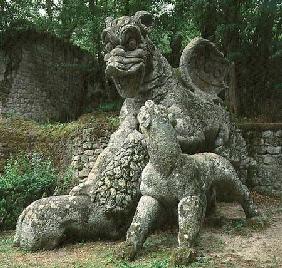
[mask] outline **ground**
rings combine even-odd
[[[280,201],[255,194],[255,199],[259,205],[260,209],[264,211],[267,219],[267,224],[263,227],[257,223],[246,222],[243,211],[238,204],[222,203],[219,206],[219,213],[225,217],[206,221],[202,230],[200,238],[198,239],[196,247],[199,253],[196,262],[189,266],[192,268],[200,267],[217,268],[245,268],[249,267],[266,268],[275,268],[282,267],[282,203]],[[12,247],[12,239],[15,232],[8,232],[0,233],[0,268],[46,267],[105,268],[164,268],[168,267],[169,258],[172,251],[177,245],[177,229],[173,228],[168,231],[163,231],[153,234],[146,242],[142,252],[135,262],[130,263],[117,260],[115,257],[121,242],[87,242],[76,244],[69,244],[52,251],[41,251],[34,253],[26,252]]]

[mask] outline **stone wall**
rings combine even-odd
[[[30,153],[35,152],[43,155],[47,158],[52,159],[55,164],[60,170],[66,168],[70,163],[72,156],[72,135],[76,134],[71,132],[68,133],[59,127],[55,128],[47,128],[32,121],[26,121],[20,118],[0,118],[0,174],[1,174],[6,163],[7,159],[20,153]]]
[[[98,156],[107,145],[111,134],[116,130],[119,120],[115,113],[105,112],[97,112],[80,117],[77,121],[64,124],[51,124],[47,126],[33,121],[26,120],[22,118],[0,118],[0,174],[1,174],[8,158],[21,152],[29,153],[34,152],[38,153],[53,160],[55,165],[62,173],[70,167],[74,172],[74,177],[72,182],[73,186],[78,184],[78,182],[88,176]]]
[[[49,129],[36,123],[12,118],[4,119],[0,119],[0,174],[3,169],[6,160],[9,156],[23,151],[32,152],[32,151],[41,152],[45,155],[51,157],[57,164],[57,166],[62,167],[73,166],[76,183],[88,176],[98,156],[107,145],[111,134],[117,127],[118,117],[108,113],[88,115],[87,119],[83,118],[77,121],[67,124],[62,129],[59,124],[57,127],[53,126]],[[282,124],[241,124],[240,127],[246,142],[247,150],[254,161],[248,171],[248,178],[247,183],[250,188],[262,193],[282,197]]]
[[[112,131],[108,130],[104,131],[102,136],[97,136],[95,128],[88,126],[79,131],[73,136],[71,138],[62,136],[54,138],[51,134],[50,139],[43,139],[38,135],[31,135],[31,136],[24,134],[22,138],[18,139],[9,132],[5,134],[11,135],[9,139],[0,139],[0,174],[1,174],[7,159],[12,155],[16,155],[21,152],[28,152],[26,153],[36,152],[41,153],[47,157],[49,157],[56,163],[56,167],[60,170],[64,170],[70,167],[74,172],[74,183],[77,184],[88,176],[96,160],[99,155],[107,145]],[[0,137],[2,136],[0,132]]]
[[[73,154],[72,158],[71,165],[75,171],[75,176],[82,180],[86,178],[89,174],[96,160],[99,155],[107,145],[111,134],[111,132],[105,131],[104,136],[98,137],[94,136],[95,129],[91,127],[89,128],[84,128],[81,134],[74,139],[73,144]]]
[[[18,114],[28,118],[40,121],[69,121],[77,118],[83,112],[90,97],[92,102],[97,103],[101,100],[93,100],[93,98],[103,98],[102,82],[98,65],[95,58],[88,53],[74,46],[46,33],[40,33],[33,31],[26,31],[24,32],[18,32],[8,35],[5,40],[4,45],[0,50],[0,113],[12,114]]]
[[[248,185],[255,190],[262,193],[282,197],[282,149],[281,151],[282,143],[282,124],[261,124],[241,124],[240,127],[247,144],[247,149],[250,155],[254,160],[256,165],[252,165],[249,171],[248,180]]]
[[[275,196],[282,197],[282,128],[282,124],[241,124],[240,127],[243,135],[246,141],[247,150],[252,159],[252,164],[248,171],[246,171],[248,178],[246,182],[250,188],[264,194]],[[94,137],[92,128],[85,128],[81,134],[74,140],[72,163],[71,163],[75,171],[76,175],[80,180],[86,178],[90,172],[98,156],[107,145],[111,132],[106,132],[104,136],[97,138]]]

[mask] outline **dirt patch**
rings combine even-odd
[[[200,241],[200,244],[203,248],[202,254],[210,257],[215,266],[213,267],[238,267],[242,268],[249,267],[256,267],[260,268],[269,267],[282,267],[282,219],[281,206],[273,206],[268,208],[264,206],[261,206],[261,210],[265,213],[269,226],[261,230],[253,230],[254,226],[248,226],[248,222],[243,219],[244,215],[242,209],[238,205],[230,204],[222,204],[219,209],[221,213],[227,217],[225,225],[217,230],[207,227],[203,230]],[[209,241],[213,241],[211,252],[209,252]],[[220,245],[219,247],[215,241]]]

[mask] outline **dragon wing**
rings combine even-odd
[[[179,67],[181,78],[185,85],[193,90],[198,92],[200,90],[213,95],[217,95],[224,90],[228,88],[226,82],[226,78],[229,73],[231,64],[224,56],[216,47],[213,43],[208,40],[201,38],[197,37],[190,42],[183,51],[180,61],[180,65]]]

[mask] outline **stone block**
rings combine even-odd
[[[274,135],[277,137],[282,137],[282,130],[277,130],[279,131],[276,131]]]
[[[103,149],[96,149],[95,152],[95,154],[99,155],[100,154],[103,152]]]
[[[273,137],[273,132],[271,130],[267,130],[262,132],[262,137],[265,138]]]
[[[89,157],[86,155],[81,155],[81,162],[85,163],[89,161]]]
[[[268,137],[266,137],[265,140],[265,144],[268,145],[276,145],[276,137],[272,136]]]
[[[277,155],[281,153],[281,146],[267,146],[267,152],[270,154]]]
[[[90,142],[84,142],[83,145],[83,149],[92,149],[92,143]]]
[[[89,156],[89,162],[95,162],[97,158],[96,154],[95,156]]]
[[[86,150],[85,149],[84,154],[88,156],[93,156],[94,155],[94,151],[92,150]]]
[[[93,166],[94,166],[95,162],[90,162],[87,164],[87,168],[90,170],[92,170]]]
[[[266,154],[267,153],[267,149],[266,146],[254,146],[254,152],[257,154],[261,154],[259,155],[263,154]]]
[[[264,141],[265,142],[263,138],[259,137],[258,137],[254,139],[254,144],[257,145],[264,145]]]
[[[92,145],[92,149],[94,150],[100,147],[98,143],[93,142]]]
[[[78,173],[79,178],[83,178],[88,176],[90,172],[91,171],[87,168],[85,168]]]
[[[90,134],[83,133],[83,141],[86,142],[90,142],[91,141],[91,137]]]
[[[273,157],[269,155],[265,155],[263,158],[263,163],[267,165],[269,165],[273,163],[274,162],[274,158]]]
[[[84,152],[83,148],[77,148],[77,154],[82,155]]]
[[[76,139],[78,140],[75,140],[75,145],[78,146],[82,146],[82,141],[80,139]]]
[[[72,160],[73,158],[73,161],[79,161],[80,160],[80,156],[78,155],[74,155],[76,156],[73,156]]]
[[[71,164],[72,167],[76,169],[80,168],[78,167],[80,166],[78,161],[72,161]]]
[[[88,162],[84,163],[83,162],[83,167],[86,168],[88,168]]]

